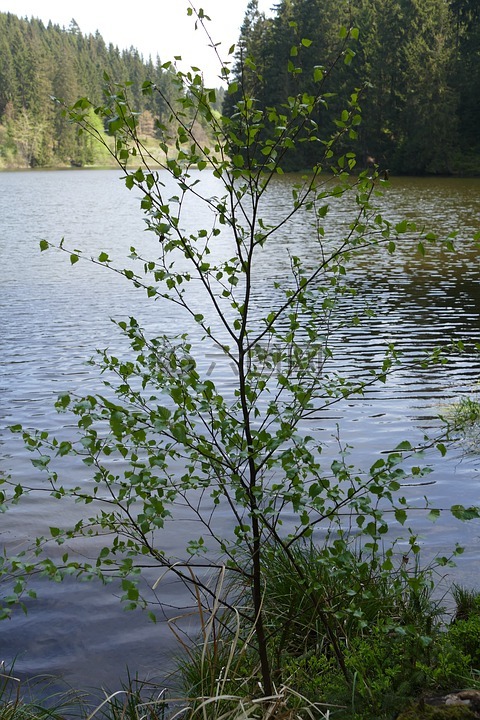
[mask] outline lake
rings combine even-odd
[[[16,423],[55,431],[61,438],[68,437],[74,425],[52,407],[60,391],[94,392],[102,387],[95,369],[85,364],[98,347],[125,352],[125,342],[110,319],[133,315],[152,333],[191,331],[200,366],[227,393],[232,376],[214,355],[202,350],[197,330],[170,307],[150,301],[117,275],[81,262],[71,267],[66,254],[39,251],[40,239],[59,242],[97,256],[104,249],[125,268],[130,245],[155,254],[158,243],[146,229],[135,192],[126,190],[115,170],[0,172],[0,367],[0,468],[27,486],[37,474],[18,436],[10,435],[6,426]],[[480,341],[480,266],[473,234],[480,229],[480,179],[429,179],[393,178],[381,202],[383,214],[396,223],[404,217],[423,223],[443,236],[458,228],[456,254],[432,247],[423,258],[412,250],[412,241],[406,236],[393,256],[380,251],[356,259],[349,273],[358,296],[349,302],[360,305],[367,301],[376,314],[359,327],[346,329],[333,337],[339,369],[355,375],[379,360],[389,342],[396,342],[407,362],[417,356],[418,349],[464,339],[468,350],[435,370],[400,371],[384,385],[377,385],[362,399],[351,399],[320,420],[318,430],[326,435],[326,453],[335,453],[335,426],[340,425],[343,441],[353,445],[356,464],[368,464],[381,449],[389,449],[405,438],[415,442],[439,426],[438,417],[450,403],[477,395],[480,359],[472,346]],[[15,662],[15,673],[24,678],[46,673],[61,677],[73,688],[117,688],[128,667],[142,677],[165,679],[178,646],[165,623],[149,624],[144,614],[123,612],[113,587],[71,582],[58,584],[36,581],[39,599],[28,603],[28,615],[19,612],[1,624],[2,660]],[[479,459],[461,443],[441,461],[437,452],[429,485],[409,489],[411,497],[426,495],[437,506],[480,504]],[[427,523],[420,512],[410,523],[421,534],[426,556],[449,552],[458,540],[467,549],[445,583],[455,578],[470,585],[478,575],[480,556],[480,522],[459,523],[446,514],[435,524]],[[289,250],[315,265],[317,248],[311,237],[311,219],[303,212],[263,253],[256,300],[262,309],[275,301],[271,283],[284,277],[289,264]],[[1,540],[9,550],[23,547],[26,541],[58,523],[57,508],[47,497],[28,501],[1,517]],[[180,587],[167,577],[159,590],[167,618],[187,603]],[[277,179],[264,212],[274,218],[290,197],[291,177]],[[343,200],[335,206],[329,232],[333,241],[350,217],[351,206]],[[208,227],[212,220],[194,203],[188,214],[190,227]],[[178,524],[165,535],[164,549],[179,553],[178,539],[182,534]],[[215,192],[218,180],[204,172],[206,192]]]

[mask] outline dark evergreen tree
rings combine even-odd
[[[352,92],[360,91],[363,122],[359,125],[357,139],[347,138],[361,165],[377,163],[400,172],[421,173],[455,172],[464,126],[469,128],[468,138],[471,145],[480,142],[477,129],[480,119],[480,67],[477,62],[480,43],[478,3],[471,0],[454,1],[450,5],[443,0],[282,0],[274,7],[274,17],[265,22],[263,35],[258,33],[259,15],[256,2],[249,3],[241,32],[234,71],[238,84],[238,91],[227,98],[224,107],[227,116],[233,114],[243,93],[252,96],[260,110],[274,105],[288,107],[290,98],[303,93],[311,97],[321,91],[327,94],[324,102],[317,102],[315,118],[324,138],[334,127],[333,123],[348,106]],[[305,166],[304,158],[311,159],[312,148],[306,136],[298,146],[295,162],[297,168]],[[342,43],[341,26],[348,32],[355,27],[359,29],[358,41],[354,32],[347,52]],[[319,86],[318,77],[322,67],[333,68],[332,68]],[[468,57],[469,71],[459,72],[459,65]],[[252,73],[251,67],[262,70],[260,74]],[[472,83],[477,91],[471,94]]]
[[[234,55],[233,74],[239,81],[237,92],[232,92],[225,97],[224,108],[227,115],[232,115],[236,104],[241,99],[243,94],[248,94],[257,99],[260,104],[266,104],[264,75],[267,67],[271,67],[271,57],[267,57],[268,41],[267,37],[269,24],[266,20],[264,14],[259,11],[258,0],[249,0]]]
[[[480,5],[477,0],[452,0],[450,4],[454,22],[456,45],[456,61],[454,66],[459,97],[459,104],[458,113],[460,133],[460,148],[463,156],[471,157],[471,164],[474,171],[478,166],[478,156],[480,152],[480,36]]]

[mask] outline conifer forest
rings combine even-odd
[[[478,174],[480,151],[480,5],[474,0],[279,0],[269,17],[259,11],[257,0],[249,0],[232,64],[240,90],[244,83],[253,93],[260,107],[280,104],[299,92],[309,93],[317,75],[328,70],[328,97],[319,112],[318,121],[327,131],[352,92],[359,90],[362,115],[357,138],[352,148],[362,165],[375,164],[399,174]],[[160,98],[167,96],[171,75],[159,35],[159,54],[154,60],[145,58],[133,47],[126,51],[105,42],[100,34],[84,35],[73,19],[68,28],[34,19],[19,18],[10,13],[0,13],[0,167],[20,167],[101,164],[107,160],[87,136],[79,136],[52,98],[58,98],[69,104],[86,94],[94,105],[102,102],[105,72],[114,82],[131,82],[131,91],[145,137],[158,135],[157,125],[168,122],[169,109]],[[331,62],[337,56],[340,26],[357,27],[358,35],[348,62]],[[304,143],[287,169],[296,170],[306,167],[309,148]],[[161,87],[163,93],[147,96],[140,91],[146,79]],[[231,92],[224,104],[225,115],[233,112],[237,97]],[[290,57],[293,46],[304,39],[301,57]],[[292,75],[287,66],[295,60],[296,73]]]

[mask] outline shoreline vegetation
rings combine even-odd
[[[42,162],[32,161],[32,151],[28,152],[16,146],[10,141],[5,140],[11,133],[7,126],[0,124],[0,172],[39,170],[113,169],[119,166],[113,156],[114,150],[112,139],[96,119],[95,126],[101,140],[79,136],[77,140],[83,144],[81,155],[75,154],[75,158],[58,158],[50,154],[48,161]],[[413,176],[463,178],[470,178],[480,177],[480,152],[476,153],[473,148],[463,156],[456,156],[455,169],[444,169],[440,171],[424,171],[419,173],[406,168],[405,172],[399,171],[398,176]],[[179,157],[174,143],[167,148],[162,147],[163,141],[156,136],[153,130],[154,120],[148,112],[148,131],[140,138],[150,157],[150,163],[156,161],[159,166],[164,166],[168,158],[175,160]],[[202,142],[213,149],[213,139],[210,135],[208,126],[196,124],[195,132]],[[365,162],[361,157],[352,173],[360,173],[366,169],[373,171],[379,167],[375,158],[369,158]],[[309,172],[308,166],[300,167],[295,165],[285,171],[294,173]],[[396,171],[380,167],[381,173],[393,178]],[[220,100],[216,105],[223,103],[224,91],[220,89]],[[129,167],[136,162],[135,157],[128,160]],[[330,169],[335,173],[335,167]]]
[[[325,644],[326,639],[319,629],[319,616],[311,613],[302,587],[291,587],[282,558],[271,555],[265,580],[272,590],[272,598],[265,598],[267,615],[279,631],[285,616],[292,618],[287,637],[280,631],[286,676],[275,685],[273,695],[268,698],[270,717],[319,720],[449,720],[472,720],[480,716],[480,593],[455,584],[451,589],[455,607],[448,613],[434,597],[433,568],[418,571],[419,586],[415,591],[394,571],[387,577],[364,577],[363,621],[342,628],[347,648],[345,660],[355,679],[353,687],[340,673]],[[71,717],[110,720],[163,720],[177,717],[234,720],[260,718],[256,662],[240,632],[234,641],[227,627],[229,620],[224,614],[218,621],[217,634],[213,640],[209,620],[202,628],[199,642],[185,647],[185,657],[179,661],[171,683],[157,684],[154,680],[131,675],[115,690],[98,689],[89,693],[71,688],[61,691],[55,678],[37,678],[21,681],[12,669],[2,666],[0,674],[0,720],[61,720]],[[321,559],[311,545],[301,551],[301,560],[310,575],[309,582],[318,584]],[[352,585],[340,587],[324,576],[322,580],[326,595],[320,600],[330,604],[334,594],[344,596],[352,591]],[[362,559],[357,556],[351,559],[361,573]],[[426,574],[430,573],[430,583],[426,583]]]
[[[10,172],[21,171],[26,172],[30,171],[34,172],[39,171],[53,171],[57,170],[68,171],[110,169],[118,169],[118,165],[109,154],[105,154],[97,158],[93,158],[91,162],[80,163],[63,161],[52,162],[47,165],[39,165],[17,164],[11,161],[8,163],[3,163],[0,157],[0,172]],[[159,157],[159,163],[163,164],[166,159],[166,155],[162,156],[158,149],[158,145],[155,143],[154,138],[144,138],[145,146],[149,146],[152,153],[155,152]],[[173,147],[173,154],[175,154]]]
[[[118,169],[118,164],[110,156],[106,156],[89,163],[59,162],[53,162],[47,165],[35,165],[17,164],[13,162],[3,163],[0,156],[0,173],[4,173],[22,171],[22,172],[51,171],[61,170],[67,171],[113,169]],[[467,158],[464,167],[459,160],[458,169],[455,173],[450,172],[440,173],[422,173],[421,177],[430,177],[458,179],[480,178],[480,155],[472,161],[472,156]],[[159,144],[153,137],[142,139],[150,153],[157,158],[156,166],[160,168],[165,166],[167,156],[159,148]],[[312,172],[308,169],[301,168],[290,171],[292,175],[304,172]],[[176,151],[173,146],[168,152],[168,158],[176,158]],[[420,177],[414,174],[404,173],[396,177]],[[358,168],[351,173],[353,174],[363,172],[362,168]],[[389,179],[394,178],[395,174],[389,170],[388,175]],[[132,160],[128,165],[134,165],[136,161]],[[373,165],[371,171],[376,170]],[[153,168],[155,163],[151,162]]]

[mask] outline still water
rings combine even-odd
[[[110,319],[134,315],[151,333],[190,331],[188,321],[171,308],[148,300],[119,276],[80,262],[71,268],[66,254],[38,251],[40,239],[58,242],[64,236],[66,246],[97,255],[104,249],[125,268],[130,245],[156,256],[156,240],[145,228],[136,193],[127,191],[115,171],[0,173],[0,468],[27,486],[36,473],[18,437],[10,435],[6,426],[16,423],[50,430],[66,438],[71,430],[65,415],[57,415],[52,404],[60,391],[94,392],[101,387],[97,372],[85,363],[99,347],[124,352],[126,345]],[[415,443],[438,426],[438,414],[460,397],[477,395],[480,358],[472,348],[480,339],[480,265],[472,235],[480,229],[480,179],[393,179],[381,203],[383,213],[394,223],[407,216],[444,236],[458,228],[456,255],[433,247],[424,258],[412,251],[412,240],[405,237],[394,256],[378,251],[356,259],[349,274],[358,294],[349,304],[367,303],[376,313],[359,327],[341,330],[332,338],[339,370],[360,376],[381,358],[388,343],[395,342],[407,361],[416,357],[419,349],[463,338],[470,349],[434,371],[400,371],[384,385],[374,386],[365,398],[349,401],[319,420],[316,430],[324,435],[328,454],[337,423],[343,440],[354,447],[354,462],[368,465],[381,449],[390,449],[406,437]],[[60,676],[74,688],[118,688],[127,666],[142,677],[165,678],[177,646],[165,623],[152,626],[141,613],[125,613],[121,609],[114,589],[93,584],[36,582],[39,599],[29,603],[29,612],[0,623],[1,659],[15,662],[15,672],[24,678],[44,673]],[[441,462],[437,455],[430,485],[409,489],[411,498],[427,496],[437,506],[480,504],[479,459],[466,447],[458,446]],[[304,256],[314,268],[319,248],[312,239],[311,220],[306,214],[298,216],[262,254],[260,275],[255,288],[257,304],[263,309],[275,302],[271,284],[287,275],[290,253]],[[461,524],[444,515],[435,525],[427,524],[420,514],[412,520],[428,555],[448,552],[458,540],[467,547],[454,577],[473,585],[480,565],[480,522]],[[0,540],[11,551],[56,523],[58,510],[47,498],[27,501],[13,512],[0,517]],[[199,354],[199,364],[227,393],[232,377],[213,355],[201,350],[193,329],[193,343]],[[264,212],[274,219],[290,197],[290,178],[279,178]],[[170,618],[186,601],[179,587],[166,578],[158,591]],[[350,205],[339,201],[327,230],[327,241],[334,241],[350,219]],[[212,221],[201,206],[191,205],[187,218],[190,228],[209,227]],[[183,534],[178,524],[165,535],[164,549],[179,554],[178,538]],[[215,178],[204,173],[207,193],[218,192]],[[203,310],[193,288],[192,302]]]

